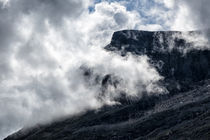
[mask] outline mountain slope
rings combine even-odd
[[[57,139],[91,139],[126,139],[130,140],[135,139],[179,139],[183,138],[202,139],[200,138],[206,139],[210,137],[210,81],[206,81],[204,85],[200,86],[194,90],[179,94],[172,97],[156,97],[146,97],[137,102],[130,104],[116,106],[104,108],[99,111],[90,111],[80,116],[73,117],[68,119],[44,126],[37,127],[31,130],[27,133],[23,130],[7,138],[6,140],[23,140],[50,139],[48,140]]]
[[[83,139],[87,140],[110,139],[116,140],[121,139],[125,140],[164,139],[210,139],[210,93],[210,76],[210,51],[197,49],[189,50],[190,47],[195,47],[193,43],[181,38],[182,32],[157,32],[135,31],[125,30],[125,31],[114,32],[111,43],[104,48],[108,50],[119,53],[124,56],[129,52],[135,55],[148,55],[151,62],[166,79],[161,83],[169,90],[169,94],[148,96],[146,94],[140,99],[133,100],[125,98],[118,99],[121,103],[120,105],[106,106],[96,111],[93,110],[79,115],[60,120],[51,124],[43,125],[38,125],[33,128],[23,129],[16,133],[6,138],[5,140],[36,140],[40,139],[53,140],[74,140]],[[190,32],[187,34],[193,36],[199,34],[199,32]],[[108,81],[106,76],[103,81]],[[83,75],[87,76],[87,72]],[[102,82],[103,87],[104,82]]]

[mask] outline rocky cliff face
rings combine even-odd
[[[35,126],[34,128],[27,129],[23,129],[16,133],[6,138],[5,140],[36,140],[41,139],[48,140],[74,140],[83,139],[88,140],[109,139],[117,140],[121,139],[126,140],[163,139],[210,139],[210,132],[210,81],[208,80],[210,77],[210,50],[206,49],[195,49],[197,47],[201,48],[206,43],[196,44],[184,37],[182,32],[157,32],[135,31],[126,30],[114,33],[111,43],[104,48],[108,50],[119,53],[123,56],[130,52],[135,55],[147,55],[150,59],[151,64],[155,66],[158,70],[165,78],[162,82],[169,92],[167,95],[153,96],[144,96],[138,100],[126,100],[122,97],[119,101],[123,104],[111,106],[106,106],[96,111],[89,111],[85,113],[55,122],[51,124]],[[108,75],[103,78],[102,87],[106,88],[107,84],[112,84],[115,86],[116,80],[110,75]],[[84,71],[84,76],[88,78],[92,74],[87,68],[82,68]],[[188,32],[187,35],[193,36],[201,34],[198,32]]]
[[[138,55],[146,55],[150,57],[152,62],[156,65],[160,73],[166,78],[174,78],[180,81],[184,80],[195,81],[199,81],[210,77],[210,51],[208,50],[194,49],[190,49],[195,44],[191,41],[187,41],[187,37],[191,36],[193,37],[200,32],[190,32],[186,33],[188,36],[184,36],[182,32],[171,31],[167,32],[155,32],[137,31],[123,30],[125,31],[114,32],[111,43],[106,47],[107,50],[116,51],[120,51],[122,55],[124,55],[129,52]],[[201,46],[196,46],[199,47]],[[186,37],[186,41],[185,38]]]
[[[166,81],[172,85],[176,85],[184,90],[187,86],[192,84],[193,82],[197,82],[206,79],[210,79],[210,51],[207,49],[204,50],[200,48],[206,48],[200,45],[208,45],[201,42],[196,44],[193,40],[189,40],[188,38],[195,38],[201,36],[201,32],[188,32],[182,33],[184,32],[171,31],[165,32],[161,31],[157,32],[153,32],[130,30],[123,30],[125,31],[114,32],[111,43],[105,47],[107,50],[120,52],[122,56],[126,55],[127,53],[131,53],[137,55],[147,55],[150,59],[151,63],[155,66],[161,75],[165,77],[165,81]],[[179,89],[171,86],[168,88],[175,90]]]

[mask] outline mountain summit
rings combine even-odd
[[[171,90],[184,90],[195,82],[198,82],[210,78],[210,51],[208,45],[203,41],[193,41],[200,37],[200,39],[203,35],[202,32],[196,31],[187,32],[169,31],[163,31],[153,32],[133,30],[125,30],[119,31],[114,33],[110,44],[104,48],[110,51],[114,51],[119,53],[123,56],[127,54],[127,53],[131,53],[135,55],[147,55],[150,59],[151,64],[155,66],[158,71],[165,79],[167,85],[169,84]],[[177,85],[178,88],[175,88],[174,85]]]

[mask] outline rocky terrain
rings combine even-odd
[[[117,99],[121,104],[110,106],[105,106],[99,110],[91,110],[82,114],[63,119],[50,124],[42,125],[38,125],[32,128],[25,128],[9,136],[4,140],[77,140],[81,139],[88,140],[137,140],[158,139],[162,140],[169,139],[173,140],[182,139],[196,139],[206,140],[210,139],[210,50],[197,48],[205,48],[204,43],[196,44],[192,41],[186,39],[182,32],[169,31],[167,32],[153,32],[130,30],[114,32],[111,43],[105,47],[106,50],[124,56],[128,53],[135,55],[147,55],[150,59],[150,63],[155,66],[160,74],[166,78],[159,82],[168,89],[168,94],[149,96],[145,93],[141,99],[133,99],[122,96],[120,99]],[[114,81],[112,75],[106,75],[100,85],[105,88],[107,84],[113,84],[116,82],[109,82],[110,80]],[[188,32],[187,35],[193,37],[200,34],[197,30],[196,32]],[[91,76],[91,73],[87,69],[83,68],[85,77]]]

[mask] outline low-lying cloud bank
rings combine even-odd
[[[93,0],[0,0],[0,104],[0,139],[22,127],[40,122],[50,121],[57,117],[78,113],[87,109],[98,108],[105,104],[114,104],[113,98],[117,97],[122,90],[132,96],[141,96],[141,93],[145,91],[152,94],[162,93],[164,89],[156,84],[162,78],[154,68],[149,64],[147,56],[134,56],[130,55],[124,58],[114,54],[104,51],[103,47],[108,44],[114,31],[125,29],[154,30],[165,30],[169,29],[178,30],[187,30],[196,29],[196,20],[189,20],[193,12],[189,9],[193,9],[198,4],[194,0],[192,4],[187,2],[179,3],[174,0],[165,1],[155,0],[149,4],[144,0],[137,0],[130,2],[121,0],[117,2],[113,1],[104,1],[95,3]],[[97,99],[102,90],[100,84],[95,83],[97,75],[101,84],[103,77],[110,74],[119,81],[118,88],[110,86],[106,92],[102,100]],[[209,23],[203,16],[205,12],[208,17],[208,11],[203,10],[196,7],[195,12],[203,11],[198,17],[202,21],[202,25],[209,25]],[[87,81],[81,68],[89,68],[93,76]],[[207,0],[203,0],[202,3],[208,3]]]
[[[1,112],[0,117],[0,139],[17,130],[24,126],[50,121],[57,117],[78,113],[87,109],[98,108],[105,104],[114,104],[113,98],[117,97],[119,92],[122,90],[132,96],[141,96],[141,93],[146,90],[150,93],[161,93],[162,88],[155,83],[162,78],[152,66],[148,62],[147,56],[128,56],[125,58],[104,51],[103,47],[108,44],[114,31],[124,29],[138,29],[143,26],[146,30],[147,25],[143,25],[139,13],[135,11],[129,11],[122,4],[115,2],[110,3],[106,2],[102,2],[94,5],[94,11],[89,12],[89,6],[93,5],[93,1],[83,0],[6,0],[2,0],[0,3],[0,78],[0,108]],[[95,75],[104,76],[110,74],[119,79],[119,88],[108,87],[108,90],[102,100],[97,99],[101,91],[100,84],[93,84],[93,79],[89,78],[88,85],[81,70],[82,65],[91,69]],[[151,23],[148,27],[152,29]],[[99,83],[103,80],[99,78]]]

